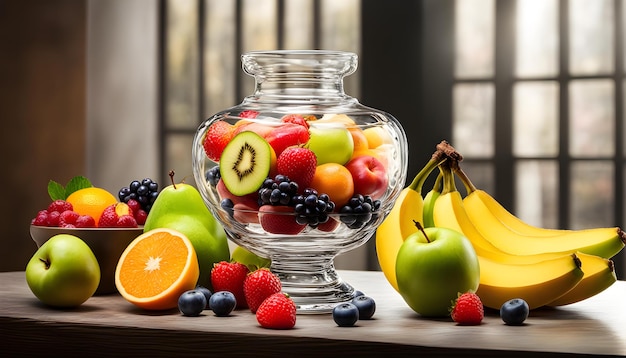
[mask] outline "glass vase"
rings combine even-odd
[[[356,289],[341,279],[334,267],[334,257],[366,244],[389,211],[405,184],[407,168],[407,140],[401,125],[392,115],[363,105],[344,92],[343,79],[357,69],[357,55],[346,52],[308,50],[304,51],[261,51],[242,54],[242,69],[256,80],[254,92],[237,105],[214,114],[200,125],[193,141],[193,168],[196,184],[206,204],[223,226],[230,240],[257,255],[271,260],[271,270],[280,278],[283,289],[296,303],[299,313],[328,313],[339,303],[352,300]]]

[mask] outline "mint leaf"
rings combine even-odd
[[[64,200],[66,197],[65,192],[65,188],[59,183],[53,180],[50,180],[48,184],[48,193],[52,201],[59,200]]]
[[[88,188],[93,186],[92,184],[86,177],[82,176],[75,176],[66,184],[64,194],[66,199],[70,194],[71,194],[76,191],[81,189]]]

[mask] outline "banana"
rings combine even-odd
[[[410,235],[418,231],[415,222],[423,223],[423,199],[421,195],[422,186],[430,173],[442,162],[447,159],[441,152],[437,151],[415,177],[410,185],[402,190],[395,202],[390,212],[376,230],[376,251],[380,267],[388,281],[398,291],[395,270],[397,253],[405,239]]]
[[[615,272],[613,260],[603,258],[598,256],[576,253],[582,264],[581,267],[584,273],[582,280],[571,290],[555,300],[547,304],[549,306],[559,306],[566,305],[581,301],[602,292],[616,282],[617,278]]]
[[[479,261],[481,274],[479,287],[476,292],[485,307],[500,309],[503,303],[514,298],[524,299],[528,304],[530,309],[535,309],[553,302],[574,288],[583,278],[580,259],[575,254],[544,261],[535,264],[515,265],[501,263],[479,256]]]
[[[455,172],[467,186],[469,194],[462,200],[465,210],[471,222],[484,238],[488,242],[501,251],[514,255],[532,255],[546,253],[567,253],[580,252],[605,258],[611,258],[622,250],[626,242],[626,234],[618,227],[578,230],[545,230],[554,232],[552,236],[540,236],[521,233],[512,229],[504,223],[504,214],[496,215],[485,202],[480,199],[486,195],[485,191],[477,190],[460,168],[456,167]],[[508,214],[509,219],[512,214]]]
[[[423,227],[425,228],[434,226],[433,213],[434,205],[437,199],[441,193],[441,187],[443,176],[440,168],[440,173],[439,173],[432,189],[426,194],[424,198],[423,213]]]
[[[444,173],[444,188],[442,193],[435,202],[433,210],[433,217],[435,226],[449,228],[462,233],[469,239],[478,255],[494,261],[510,264],[532,264],[547,260],[569,255],[569,252],[559,253],[540,253],[532,255],[511,255],[500,250],[487,240],[483,236],[476,228],[470,219],[464,205],[460,192],[457,191],[454,182],[454,177],[450,171],[449,173]]]

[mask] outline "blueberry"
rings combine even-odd
[[[353,304],[358,308],[359,314],[359,319],[364,320],[370,319],[373,316],[376,309],[376,305],[374,300],[370,296],[361,295],[356,297],[352,300],[352,304]]]
[[[178,307],[180,312],[185,316],[199,316],[201,312],[205,309],[207,303],[205,295],[199,290],[188,290],[181,295],[178,300]]]
[[[211,295],[209,302],[209,306],[216,316],[223,317],[228,316],[234,309],[236,305],[236,298],[231,292],[227,291],[220,291]]]
[[[343,327],[349,327],[354,325],[358,321],[359,317],[359,309],[353,304],[349,302],[344,302],[334,307],[332,314],[333,319],[338,326]]]
[[[356,299],[356,297],[365,295],[364,292],[363,292],[359,290],[355,290],[354,292],[354,296]]]
[[[503,304],[500,309],[500,315],[502,320],[508,325],[521,325],[525,321],[529,314],[529,307],[526,301],[520,298],[516,298],[508,301]]]
[[[212,292],[207,288],[202,286],[198,286],[194,289],[203,293],[206,299],[207,305],[206,303],[205,309],[210,309],[209,305],[210,299],[211,295],[212,297]]]

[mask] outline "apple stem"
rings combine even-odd
[[[39,258],[39,260],[45,264],[45,268],[46,270],[49,269],[50,265],[50,262],[49,261],[42,258]]]
[[[176,185],[174,181],[174,177],[175,173],[174,170],[170,170],[168,173],[169,176],[172,184],[174,188],[175,189],[176,189]]]
[[[426,239],[429,244],[431,242],[428,237],[423,227],[419,221],[413,220],[415,224],[419,231],[421,231],[424,236]]]

